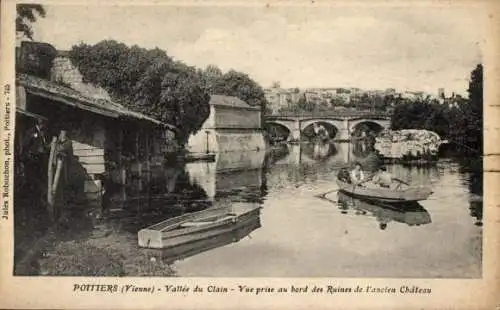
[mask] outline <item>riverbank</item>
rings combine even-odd
[[[15,267],[14,274],[33,276],[39,275],[50,276],[176,276],[170,265],[164,263],[151,251],[146,251],[137,247],[137,240],[130,240],[131,236],[123,234],[120,230],[107,220],[101,218],[99,214],[91,211],[74,207],[66,209],[57,225],[41,227],[40,225],[35,226],[36,217],[18,227],[37,227],[33,235],[21,234],[16,234],[16,250],[19,259]]]
[[[131,244],[130,240],[120,240],[124,237],[112,232],[109,236],[76,241],[74,240],[59,243],[52,249],[47,251],[39,261],[40,267],[39,269],[40,275],[55,276],[159,276],[166,277],[176,275],[170,265],[165,264],[154,255],[147,251],[143,251],[137,247],[123,246],[127,244]]]

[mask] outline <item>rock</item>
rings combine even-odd
[[[375,148],[384,158],[401,159],[405,158],[418,159],[422,159],[428,157],[433,157],[437,156],[441,144],[445,143],[436,133],[428,130],[407,129],[403,130],[391,131],[392,130],[383,131],[376,139]]]

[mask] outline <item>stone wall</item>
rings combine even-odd
[[[245,151],[262,150],[266,147],[262,131],[258,130],[244,130],[219,129],[215,130],[211,129],[209,130],[201,130],[190,137],[186,148],[189,152],[196,153],[201,153]]]
[[[58,83],[68,86],[73,89],[80,92],[88,97],[100,99],[110,100],[110,96],[103,88],[90,84],[83,82],[83,77],[77,68],[73,65],[68,57],[62,56],[57,56],[53,61],[53,65],[51,71],[51,81]]]
[[[260,111],[256,110],[236,109],[221,107],[216,106],[215,109],[215,128],[224,128],[253,129],[257,129],[261,128]]]
[[[238,132],[223,130],[217,130],[216,136],[217,144],[217,148],[219,152],[225,152],[259,150],[265,150],[265,143],[263,135],[261,131],[248,131]]]

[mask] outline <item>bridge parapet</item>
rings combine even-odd
[[[265,119],[294,119],[333,118],[342,118],[342,119],[358,117],[381,118],[389,118],[392,116],[392,112],[374,111],[326,111],[322,112],[316,111],[318,112],[282,112],[265,115]]]

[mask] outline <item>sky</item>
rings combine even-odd
[[[215,64],[225,71],[232,68],[247,73],[264,87],[269,87],[275,81],[279,81],[282,87],[359,87],[365,89],[377,89],[394,88],[398,90],[420,90],[435,94],[440,86],[448,93],[455,92],[465,95],[471,70],[480,62],[484,33],[481,22],[483,12],[470,7],[439,7],[419,6],[407,7],[330,6],[268,6],[262,5],[248,6],[206,6],[200,7],[163,5],[129,6],[102,6],[45,5],[47,16],[34,24],[35,40],[52,43],[57,49],[66,50],[81,42],[93,44],[105,39],[113,39],[129,45],[135,44],[147,48],[159,47],[178,60],[199,67]]]

